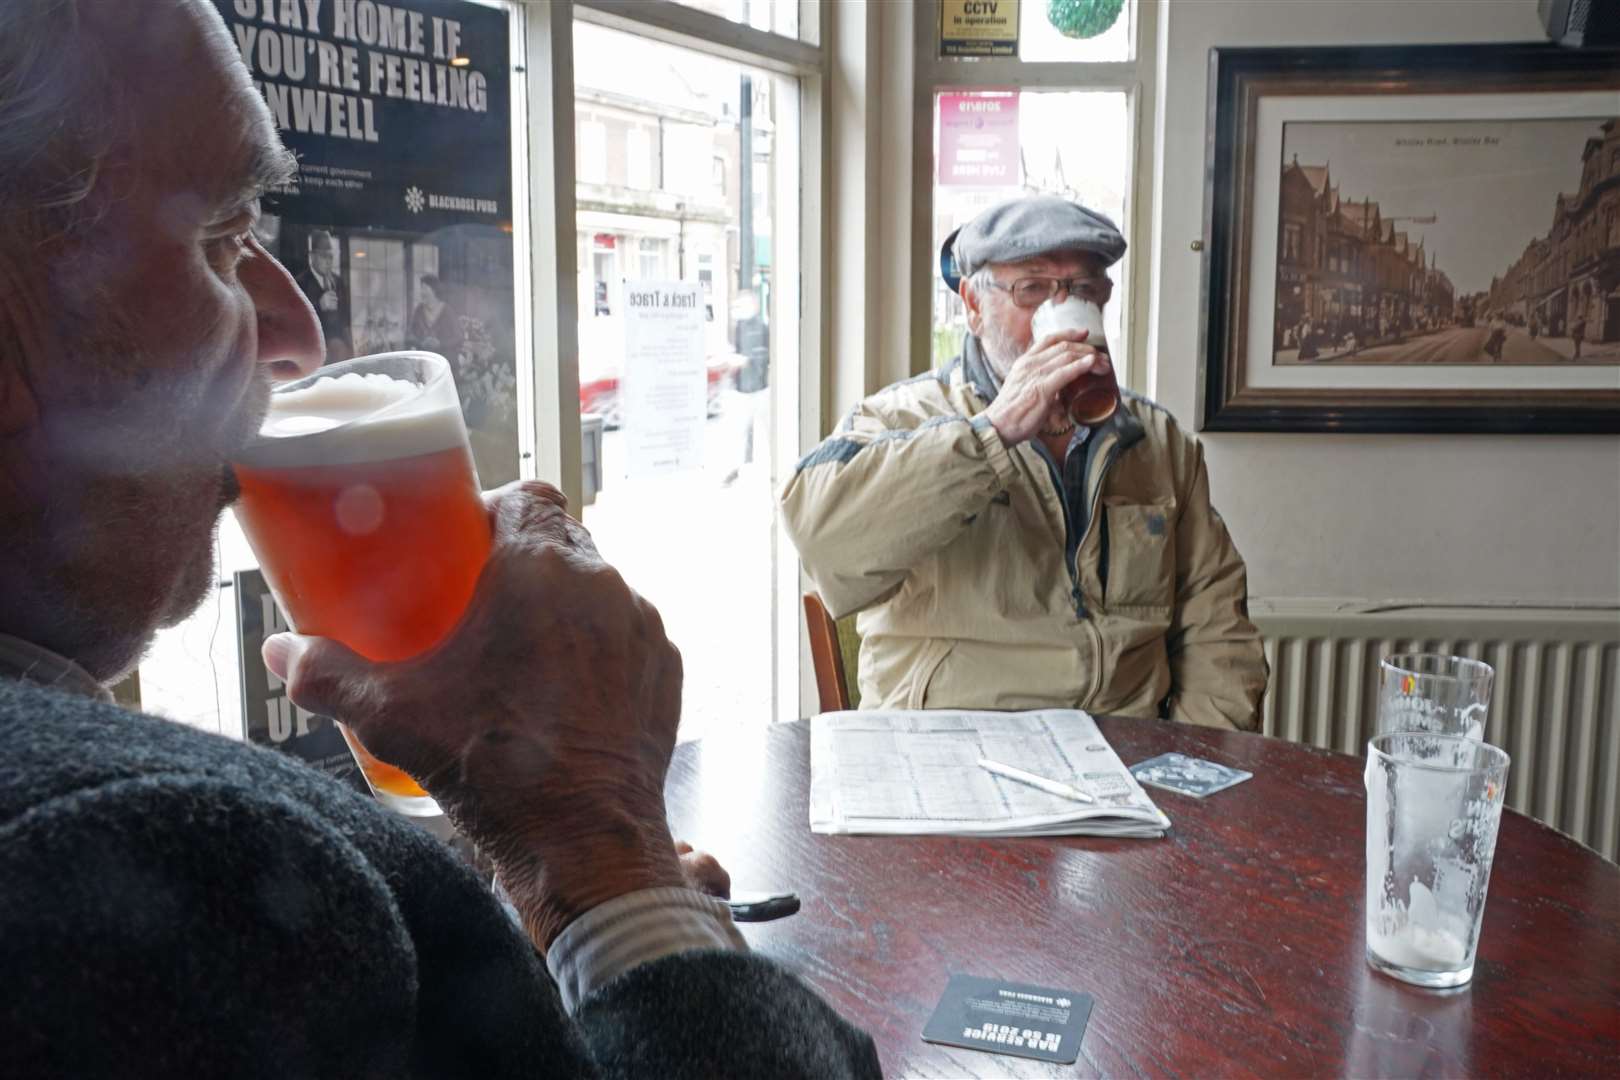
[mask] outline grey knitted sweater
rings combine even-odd
[[[287,757],[104,704],[0,679],[0,1071],[11,1077],[367,1077],[464,1076],[829,1077],[878,1075],[874,1046],[790,974],[761,957],[716,952],[681,954],[635,969],[595,993],[568,1019],[540,960],[478,879],[436,839]]]

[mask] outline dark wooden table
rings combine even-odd
[[[1258,736],[1136,720],[1102,719],[1100,727],[1127,765],[1173,749],[1253,771],[1254,779],[1203,800],[1149,789],[1174,826],[1163,840],[817,836],[808,829],[809,738],[805,722],[721,734],[677,749],[666,795],[674,832],[721,858],[738,889],[794,888],[804,900],[802,912],[786,920],[743,927],[752,947],[797,971],[843,1014],[872,1033],[888,1076],[1491,1076],[1620,1075],[1620,868],[1553,830],[1511,811],[1503,816],[1473,983],[1451,992],[1420,990],[1375,974],[1364,961],[1364,796],[1359,759]],[[1088,992],[1096,997],[1078,1064],[1061,1066],[928,1044],[919,1037],[950,976],[959,972]]]

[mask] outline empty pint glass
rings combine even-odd
[[[438,643],[462,616],[491,548],[492,537],[450,369],[442,357],[420,351],[355,358],[275,390],[261,435],[236,459],[235,470],[242,491],[236,512],[267,581],[290,625],[299,633],[330,637],[374,661],[394,661],[418,655]],[[438,814],[438,807],[407,774],[374,758],[345,727],[342,732],[378,799],[399,812],[416,815]]]
[[[1379,673],[1378,732],[1385,733],[1400,731],[1421,731],[1464,736],[1483,741],[1495,670],[1487,663],[1462,657],[1438,654],[1397,654],[1382,660]]]
[[[1378,735],[1369,742],[1365,777],[1367,792],[1366,870],[1366,956],[1372,968],[1415,985],[1439,988],[1462,986],[1472,978],[1509,768],[1509,756],[1500,749],[1463,736],[1411,731]]]

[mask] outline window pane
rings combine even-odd
[[[1131,149],[1126,93],[1118,92],[959,91],[936,95],[934,218],[934,253],[955,229],[986,208],[1026,193],[1048,193],[1070,199],[1108,216],[1131,238],[1125,220],[1126,190]],[[965,329],[963,304],[934,273],[932,357],[937,365],[958,354]],[[1129,371],[1123,315],[1129,303],[1129,253],[1108,272],[1114,282],[1113,299],[1104,310],[1104,323],[1118,372]]]
[[[283,137],[310,175],[344,176],[353,196],[334,183],[305,186],[297,197],[271,199],[254,230],[260,244],[293,274],[321,317],[329,364],[362,353],[415,347],[443,354],[452,366],[481,480],[492,489],[518,476],[516,340],[528,312],[515,297],[510,184],[514,83],[501,73],[510,68],[512,13],[500,4],[434,2],[463,23],[462,51],[473,63],[463,70],[487,78],[487,111],[384,99],[366,102],[380,131],[399,133],[416,152],[373,159],[366,143],[321,130],[302,131],[271,103]],[[226,513],[218,523],[217,587],[191,617],[158,633],[140,668],[142,705],[149,711],[239,737],[243,734],[243,683],[238,651],[242,638],[233,574],[258,565],[233,514]],[[434,210],[434,195],[487,196],[498,203],[496,211]],[[227,22],[243,23],[242,4],[214,0]],[[332,37],[329,18],[319,36]],[[273,98],[273,78],[263,88]]]
[[[756,29],[775,33],[790,37],[797,37],[799,30],[799,0],[672,0],[683,6],[700,9],[738,23],[744,23]]]
[[[585,171],[587,142],[578,141],[577,219],[581,412],[587,460],[601,462],[600,485],[580,514],[604,556],[661,611],[668,636],[682,651],[685,676],[681,739],[695,738],[716,724],[769,721],[773,710],[773,393],[793,393],[792,381],[773,377],[785,361],[780,341],[797,338],[797,311],[775,295],[774,228],[798,198],[798,184],[778,183],[779,166],[796,161],[794,140],[777,135],[798,109],[797,85],[739,65],[580,21],[574,28],[577,130],[594,127],[603,133],[606,172],[593,178]],[[699,306],[664,323],[660,296],[683,287]],[[650,172],[645,187],[635,181],[636,160],[616,149],[644,139]]]
[[[1127,0],[1111,27],[1097,36],[1088,38],[1069,37],[1053,25],[1050,14],[1051,5],[1045,0],[1027,0],[1021,5],[1020,26],[1020,60],[1041,62],[1120,62],[1132,60],[1134,53],[1134,35],[1135,0]]]

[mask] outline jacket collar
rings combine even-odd
[[[1107,433],[1116,434],[1118,448],[1123,451],[1145,438],[1145,428],[1128,403],[1138,399],[1136,394],[1121,390],[1121,405],[1109,419],[1095,431],[1099,437]]]
[[[7,677],[107,702],[114,700],[109,691],[73,661],[19,638],[0,634],[0,678]]]
[[[964,333],[962,357],[965,377],[979,395],[987,404],[995,400],[1001,385],[992,368],[983,354],[981,345],[975,334]]]

